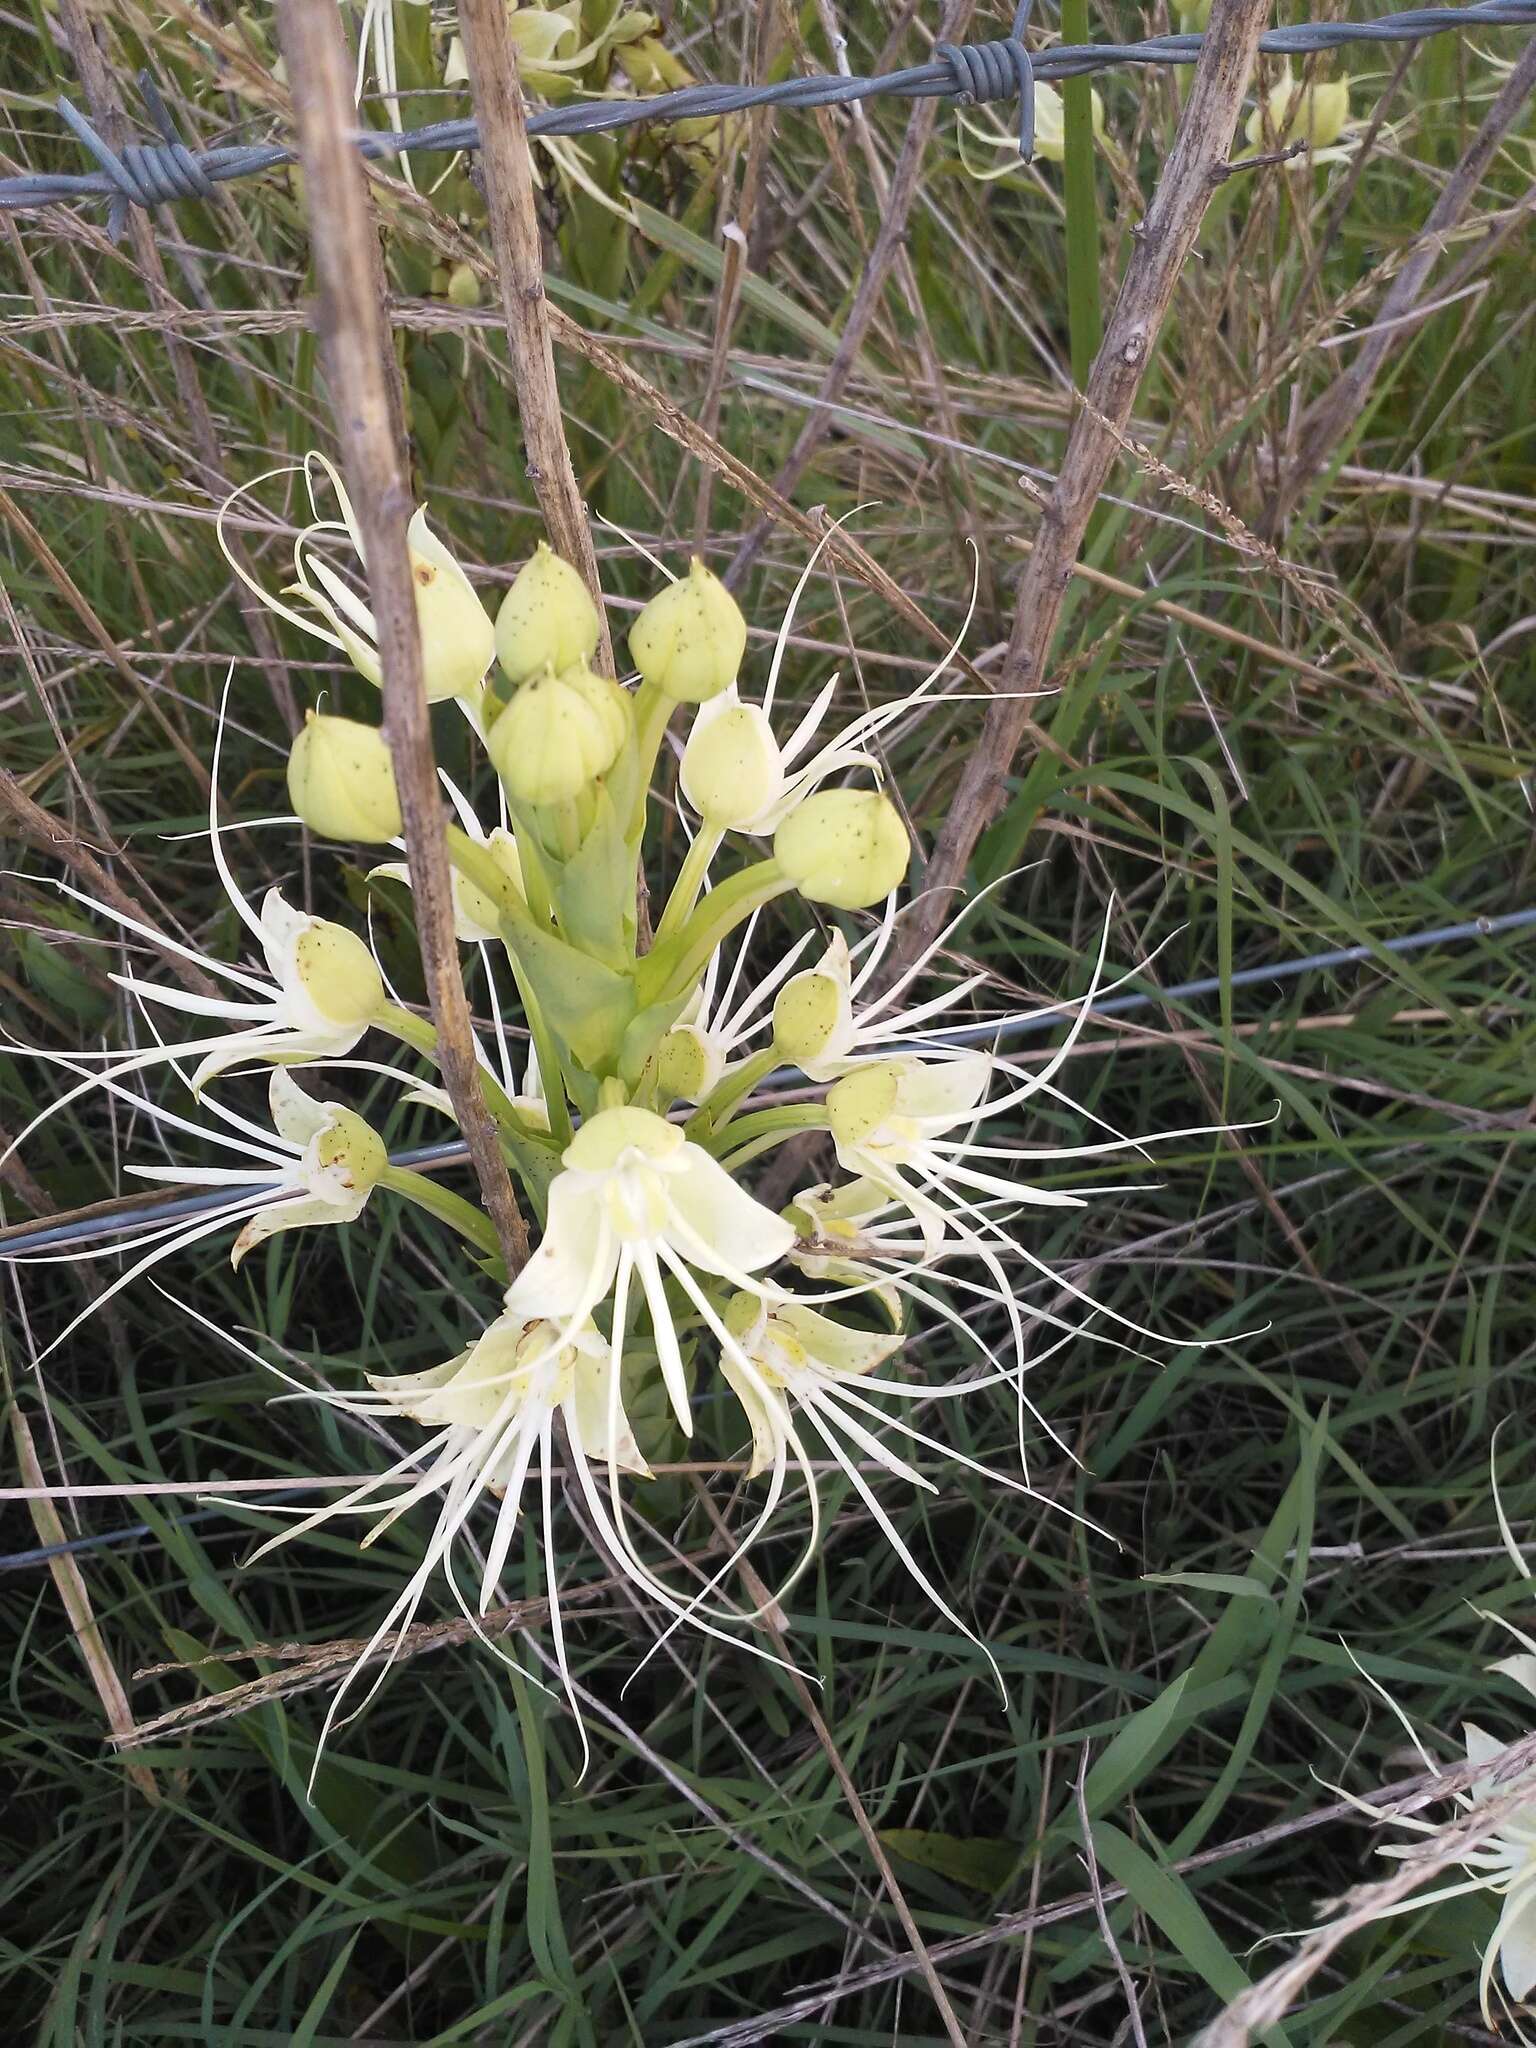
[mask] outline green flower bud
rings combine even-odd
[[[896,1107],[900,1083],[899,1070],[888,1062],[860,1067],[833,1085],[826,1098],[829,1125],[838,1146],[854,1147],[862,1144],[877,1132]]]
[[[1174,11],[1177,16],[1180,31],[1184,33],[1202,33],[1208,28],[1211,11],[1211,0],[1174,0]]]
[[[684,794],[705,822],[719,830],[747,828],[781,796],[784,780],[782,756],[767,716],[758,706],[717,700],[698,715],[683,755],[680,778]]]
[[[718,579],[694,556],[687,577],[668,586],[645,606],[628,634],[630,651],[643,678],[673,701],[704,702],[729,686],[738,674],[746,643],[746,622],[737,604]]]
[[[402,819],[388,743],[381,730],[343,717],[310,713],[290,752],[286,782],[294,811],[306,826],[324,837],[367,844],[387,842],[401,835]]]
[[[461,261],[449,269],[446,280],[446,295],[450,302],[459,307],[470,308],[478,306],[482,300],[479,280],[473,267],[467,263]]]
[[[866,908],[884,900],[902,882],[908,867],[909,845],[906,827],[891,801],[879,791],[840,789],[810,795],[780,826],[774,840],[774,857],[783,872],[808,900],[847,910]]]
[[[1349,85],[1346,79],[1301,88],[1287,66],[1279,81],[1250,116],[1245,128],[1245,137],[1251,149],[1286,148],[1300,141],[1313,153],[1336,145],[1349,120]]]
[[[495,625],[495,654],[504,673],[515,686],[552,668],[557,673],[590,660],[598,645],[601,627],[594,603],[579,573],[541,540],[532,558],[522,567],[500,606]]]
[[[366,1023],[385,1005],[386,995],[380,971],[368,947],[354,933],[329,921],[316,919],[299,932],[293,946],[293,976],[301,993],[323,1025],[346,1030]]]
[[[495,767],[509,793],[519,802],[532,806],[556,804],[577,796],[612,765],[622,743],[611,707],[568,672],[561,677],[548,672],[521,685],[492,726],[487,743]]]
[[[630,693],[614,680],[597,674],[582,660],[559,673],[559,682],[577,691],[600,716],[611,745],[614,759],[627,742],[633,729],[633,714]]]
[[[677,1025],[664,1036],[657,1051],[657,1075],[662,1092],[671,1097],[694,1103],[702,1102],[719,1082],[725,1070],[724,1056],[707,1034],[694,1025]]]
[[[387,1147],[377,1133],[355,1112],[337,1105],[329,1105],[330,1123],[313,1142],[313,1163],[319,1171],[336,1175],[351,1191],[364,1192],[373,1189],[388,1163]]]
[[[1065,161],[1065,128],[1064,103],[1060,91],[1052,86],[1037,83],[1034,89],[1035,132],[1034,137],[1034,154],[1037,159],[1059,163]],[[1102,98],[1096,89],[1090,89],[1091,128],[1095,140],[1102,141],[1105,133],[1104,108]],[[1204,0],[1207,17],[1211,0]]]
[[[848,1006],[845,985],[833,976],[814,969],[795,974],[780,990],[773,1007],[773,1041],[776,1049],[796,1065],[817,1061],[846,1033],[843,1029]]]

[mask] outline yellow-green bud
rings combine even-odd
[[[625,1151],[638,1150],[646,1159],[665,1160],[677,1155],[686,1142],[683,1130],[651,1111],[623,1104],[603,1109],[583,1121],[562,1156],[562,1164],[576,1171],[605,1172],[617,1166]]]
[[[1203,33],[1208,28],[1211,11],[1211,0],[1174,0],[1174,11],[1177,15],[1180,31],[1184,33]]]
[[[891,801],[879,791],[840,789],[810,795],[780,826],[774,838],[774,857],[784,874],[808,900],[847,910],[865,908],[884,900],[903,880],[908,867],[909,845],[906,827]]]
[[[472,308],[480,305],[481,293],[479,280],[473,267],[467,263],[461,261],[449,269],[446,281],[446,295],[450,302],[459,307]]]
[[[294,811],[305,825],[324,837],[367,844],[387,842],[401,835],[402,820],[389,747],[381,730],[349,719],[310,711],[291,751],[287,769],[287,786]]]
[[[826,1098],[829,1126],[838,1146],[858,1146],[874,1135],[896,1107],[901,1076],[893,1065],[883,1063],[859,1067],[832,1086]]]
[[[716,702],[716,706],[700,711],[683,754],[680,775],[682,789],[689,802],[707,823],[720,830],[747,827],[780,796],[784,781],[782,756],[766,714],[755,705]]]
[[[622,742],[615,739],[616,719],[582,685],[562,676],[546,673],[520,686],[495,722],[487,739],[490,756],[508,792],[518,801],[532,806],[560,803],[578,795],[611,766]]]
[[[1349,119],[1349,88],[1347,79],[1300,88],[1288,69],[1248,119],[1244,134],[1251,149],[1286,148],[1300,141],[1313,153],[1330,147],[1340,139]]]
[[[315,1139],[315,1164],[321,1171],[337,1173],[349,1188],[358,1192],[371,1191],[388,1163],[388,1152],[380,1136],[355,1112],[336,1105],[329,1105],[331,1124]]]
[[[557,673],[590,660],[600,640],[600,623],[595,605],[579,573],[540,540],[532,558],[521,569],[502,602],[495,624],[495,651],[498,662],[510,682],[519,685],[551,668]]]
[[[724,585],[695,556],[686,577],[668,586],[645,606],[628,634],[630,651],[644,680],[674,701],[700,703],[717,695],[737,678],[746,643],[746,621]]]
[[[678,1025],[663,1037],[657,1052],[657,1071],[660,1088],[665,1095],[694,1103],[702,1102],[716,1086],[724,1073],[725,1058],[710,1037],[694,1025]]]
[[[773,1007],[773,1044],[788,1060],[796,1064],[818,1060],[831,1047],[843,1023],[846,1004],[846,988],[833,976],[814,969],[795,974],[780,990]]]
[[[474,695],[490,666],[494,650],[493,626],[472,584],[451,551],[429,530],[424,506],[414,514],[407,531],[408,554],[414,582],[425,691],[429,703]]]
[[[630,737],[633,727],[632,703],[628,691],[613,679],[597,675],[584,660],[559,673],[558,681],[578,692],[601,717],[615,758]]]
[[[323,1023],[344,1029],[365,1024],[383,1007],[386,999],[381,973],[369,949],[352,931],[325,920],[315,920],[300,932],[294,944],[294,973],[301,992]]]

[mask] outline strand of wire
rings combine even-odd
[[[1137,42],[1061,45],[1031,53],[1023,42],[1030,8],[1023,4],[1009,36],[971,45],[936,44],[932,60],[877,76],[809,75],[758,85],[703,83],[647,98],[580,101],[530,112],[527,128],[536,137],[570,137],[611,132],[646,123],[719,118],[763,106],[797,109],[828,107],[879,98],[943,98],[969,104],[1019,99],[1021,153],[1028,159],[1032,143],[1034,82],[1097,73],[1111,68],[1191,65],[1197,61],[1205,38],[1197,33],[1166,34]],[[58,114],[100,169],[83,173],[23,172],[0,179],[0,211],[33,208],[61,202],[105,198],[110,202],[108,230],[116,239],[132,206],[151,208],[181,199],[210,199],[220,184],[291,165],[295,154],[285,143],[227,144],[194,151],[181,138],[155,82],[146,72],[138,80],[147,114],[161,140],[113,150],[69,99],[56,102]],[[1352,44],[1412,42],[1454,32],[1536,25],[1536,0],[1474,0],[1472,5],[1416,8],[1361,22],[1323,21],[1294,24],[1266,31],[1258,47],[1269,55],[1303,57]],[[481,141],[475,119],[459,118],[405,130],[364,130],[355,137],[362,154],[374,160],[411,152],[474,151]]]
[[[1295,960],[1264,963],[1223,976],[1205,976],[1162,989],[1130,992],[1100,999],[1088,1006],[1091,1017],[1121,1016],[1164,1003],[1196,1000],[1222,990],[1289,981],[1310,973],[1370,962],[1384,953],[1398,958],[1435,946],[1488,940],[1536,929],[1536,907],[1414,932],[1378,942],[1326,950]],[[81,1244],[196,1215],[225,1203],[260,1194],[270,1183],[254,1182],[237,1188],[169,1198],[115,1214],[104,1211],[58,1223],[46,1222],[0,1232],[0,1258]],[[936,1045],[965,1046],[1005,1043],[1055,1027],[1072,1006],[1057,1004],[1009,1021],[1004,1028],[984,1021],[935,1036]],[[449,1140],[396,1153],[391,1164],[419,1169],[443,1166],[465,1157],[462,1143]],[[763,1089],[788,1086],[798,1078],[794,1069],[782,1068],[764,1078]]]

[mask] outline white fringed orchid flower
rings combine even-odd
[[[347,656],[359,673],[377,687],[381,681],[375,616],[369,606],[315,546],[316,535],[343,535],[353,547],[359,572],[366,567],[361,530],[343,482],[329,459],[311,452],[302,465],[314,516],[294,544],[295,582],[278,595],[254,579],[224,542],[223,523],[234,497],[222,506],[216,531],[230,567],[268,610]],[[429,527],[423,505],[412,516],[405,536],[415,589],[424,683],[429,702],[458,698],[473,704],[496,651],[493,625],[461,564]],[[341,508],[341,520],[321,518],[315,483],[318,473],[328,478]],[[296,596],[311,609],[303,613],[284,600]],[[293,471],[284,467],[255,480],[259,483]]]
[[[794,1227],[752,1198],[709,1153],[686,1139],[681,1129],[644,1108],[618,1106],[601,1110],[579,1129],[549,1190],[546,1236],[506,1295],[509,1313],[577,1328],[611,1295],[615,1342],[622,1341],[633,1279],[637,1274],[650,1315],[659,1366],[674,1413],[686,1436],[694,1430],[687,1382],[665,1276],[671,1276],[718,1337],[720,1320],[694,1276],[700,1273],[756,1294],[763,1291],[753,1277],[783,1257],[795,1240]]]
[[[1532,1796],[1499,1819],[1484,1838],[1459,1852],[1454,1860],[1467,1874],[1461,1879],[1399,1900],[1371,1916],[1376,1919],[1401,1917],[1450,1900],[1485,1892],[1502,1901],[1494,1930],[1480,1960],[1479,1991],[1483,2018],[1491,2027],[1497,2024],[1493,2010],[1496,1974],[1502,1978],[1504,1992],[1514,2006],[1524,2006],[1536,1992],[1536,1765],[1500,1770],[1509,1747],[1470,1721],[1463,1728],[1466,1764],[1479,1770],[1469,1789],[1447,1794],[1453,1813],[1439,1822],[1400,1813],[1391,1815],[1391,1825],[1413,1832],[1416,1842],[1384,1845],[1377,1853],[1392,1859],[1415,1858],[1434,1851],[1435,1839],[1449,1827],[1466,1823],[1480,1807],[1528,1785]],[[1485,1613],[1481,1617],[1505,1627],[1523,1646],[1522,1652],[1489,1666],[1536,1699],[1536,1640],[1501,1616]],[[1356,1660],[1369,1684],[1382,1697],[1407,1734],[1430,1775],[1441,1776],[1441,1765],[1424,1745],[1403,1708]],[[1377,1809],[1340,1786],[1342,1797],[1376,1822],[1381,1818]],[[1528,2041],[1515,2020],[1516,2039]],[[1529,1576],[1522,1558],[1515,1554],[1523,1574]]]
[[[945,1618],[963,1625],[890,1518],[887,1485],[935,1490],[910,1448],[971,1465],[917,1425],[920,1411],[992,1384],[1015,1390],[1024,1456],[1025,1376],[1103,1320],[1151,1336],[1053,1271],[1017,1219],[1083,1208],[1087,1192],[1059,1185],[1064,1163],[1141,1148],[1125,1137],[1075,1142],[1084,1120],[1056,1085],[1100,990],[1105,946],[1056,1050],[1028,1068],[995,1044],[1025,1013],[980,1014],[988,975],[966,963],[935,993],[925,979],[955,936],[958,918],[900,975],[884,975],[912,844],[890,794],[840,778],[879,772],[880,735],[935,697],[960,641],[910,691],[823,737],[836,683],[826,684],[781,745],[772,712],[809,564],[779,629],[761,704],[744,702],[737,679],[748,630],[734,599],[701,563],[644,607],[629,637],[641,675],[636,689],[590,671],[600,614],[573,567],[538,549],[507,593],[494,633],[467,579],[418,514],[410,529],[430,694],[460,698],[481,755],[475,783],[451,784],[437,822],[453,871],[453,932],[478,952],[466,1053],[538,1241],[523,1267],[479,1203],[387,1156],[375,1132],[340,1104],[312,1100],[287,1066],[319,1062],[381,1077],[411,1102],[454,1113],[438,1076],[378,1064],[354,1051],[370,1029],[437,1061],[437,1026],[396,999],[366,941],[267,889],[258,912],[236,883],[211,811],[210,856],[261,965],[217,961],[69,888],[124,930],[196,961],[221,991],[188,993],[130,973],[119,978],[153,1029],[165,1013],[201,1020],[202,1034],[182,1044],[55,1059],[79,1084],[133,1104],[161,1134],[184,1132],[219,1147],[223,1164],[148,1165],[142,1175],[216,1206],[131,1236],[131,1261],[102,1299],[180,1248],[233,1224],[235,1260],[277,1232],[356,1217],[374,1193],[409,1200],[464,1240],[466,1304],[493,1278],[502,1299],[480,1338],[424,1373],[368,1372],[366,1387],[294,1388],[355,1416],[424,1433],[326,1507],[299,1512],[294,1534],[360,1515],[383,1527],[420,1505],[433,1513],[421,1554],[359,1660],[387,1648],[379,1683],[436,1573],[476,1628],[495,1597],[537,1468],[556,1666],[571,1687],[557,1587],[557,1480],[602,1560],[669,1620],[714,1634],[747,1620],[724,1583],[796,1488],[807,1494],[812,1556],[820,1527],[817,1472],[831,1466]],[[751,1433],[755,1509],[731,1528],[721,1562],[681,1587],[659,1569],[623,1482],[648,1477],[632,1418],[694,1436],[695,1406],[723,1454]],[[308,723],[289,761],[290,796],[316,830],[364,843],[399,846],[393,758],[380,731],[329,713]],[[372,614],[315,543],[359,528],[333,470],[313,457],[305,475],[336,482],[343,518],[314,520],[295,548],[304,609],[263,599],[378,678]],[[691,715],[681,787],[702,821],[648,944],[643,858],[651,775],[672,721]],[[208,1096],[206,1128],[122,1086],[128,1073],[162,1067],[196,1093],[235,1066],[269,1066],[270,1130]],[[796,1136],[829,1130],[844,1181],[808,1188],[778,1215],[752,1192],[748,1164]],[[761,919],[793,891],[828,914],[816,931],[769,945]],[[968,1349],[969,1369],[935,1372],[915,1337],[938,1326]],[[1064,1143],[1029,1143],[1000,1120],[1045,1102]],[[711,885],[711,864],[729,830],[773,840]],[[481,1544],[473,1599],[455,1581],[460,1539]],[[480,684],[494,652],[515,695]],[[570,745],[576,701],[592,730]],[[841,923],[884,906],[872,929]]]
[[[127,1166],[125,1171],[136,1178],[185,1190],[226,1191],[226,1196],[188,1222],[185,1217],[147,1227],[96,1250],[40,1255],[39,1263],[144,1253],[104,1286],[38,1357],[47,1357],[120,1291],[167,1258],[235,1224],[240,1225],[230,1256],[234,1267],[257,1245],[287,1229],[356,1221],[389,1166],[383,1141],[359,1115],[337,1103],[315,1101],[280,1067],[269,1082],[270,1132],[210,1097],[203,1105],[215,1120],[210,1126],[197,1124],[128,1089],[109,1076],[91,1075],[85,1085],[98,1087],[148,1120],[159,1134],[181,1133],[211,1145],[241,1163],[216,1166]],[[55,1057],[57,1062],[79,1073],[76,1063]]]
[[[1346,160],[1354,147],[1350,119],[1349,84],[1347,78],[1303,85],[1292,73],[1288,63],[1282,66],[1280,77],[1249,116],[1244,132],[1250,154],[1301,146],[1294,162],[1299,169]]]

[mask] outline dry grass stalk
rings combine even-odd
[[[604,673],[613,674],[614,665],[595,553],[565,434],[555,376],[549,315],[543,284],[543,254],[535,201],[533,170],[517,62],[503,0],[461,0],[459,19],[483,143],[481,155],[490,235],[530,476],[553,549],[581,571],[602,621],[599,654]]]
[[[278,25],[294,96],[298,141],[310,201],[321,341],[346,474],[361,530],[383,679],[384,725],[394,762],[415,909],[442,1074],[509,1271],[515,1273],[528,1258],[528,1238],[492,1122],[481,1095],[471,1024],[455,938],[450,875],[426,696],[412,572],[404,535],[413,505],[403,458],[398,398],[386,369],[389,340],[378,246],[361,164],[349,140],[353,119],[349,65],[339,16],[328,0],[281,0]]]

